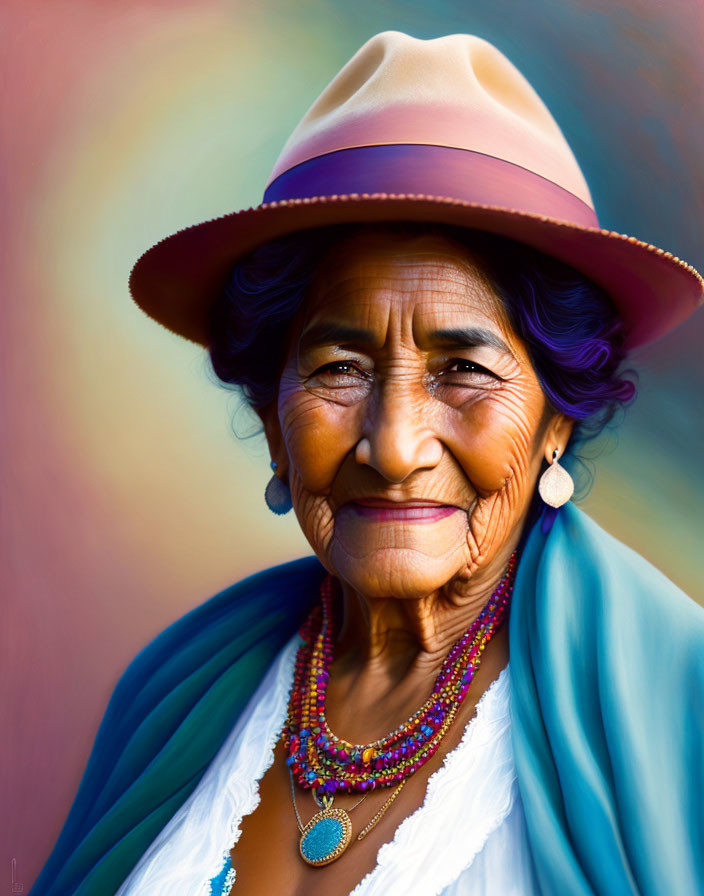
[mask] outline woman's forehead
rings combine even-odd
[[[411,235],[382,232],[351,236],[334,245],[323,257],[317,267],[304,309],[306,322],[330,318],[356,320],[367,325],[381,325],[389,316],[412,317],[414,328],[434,327],[441,321],[465,319],[492,323],[505,333],[507,326],[505,310],[488,277],[480,256],[451,238],[436,234]]]

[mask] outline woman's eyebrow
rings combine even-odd
[[[495,333],[491,330],[481,327],[469,326],[471,327],[448,328],[431,331],[427,336],[428,341],[453,347],[468,348],[480,346],[491,346],[509,354],[513,354],[504,341]]]
[[[298,343],[299,351],[303,351],[321,345],[356,343],[368,345],[375,345],[378,340],[372,332],[364,329],[333,321],[321,321],[310,325],[301,335]]]
[[[377,341],[373,333],[364,329],[333,321],[321,321],[311,325],[302,334],[299,340],[299,351],[304,351],[319,345],[342,344],[354,343],[364,345],[373,345]],[[466,327],[437,329],[428,333],[423,341],[441,344],[449,347],[468,348],[482,346],[490,346],[508,354],[512,354],[505,342],[494,331],[481,327],[472,326]]]

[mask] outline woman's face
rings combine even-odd
[[[569,433],[569,421],[550,414],[524,345],[508,324],[501,304],[484,275],[480,260],[444,236],[411,237],[382,231],[357,234],[336,245],[321,261],[308,298],[294,322],[280,384],[277,408],[264,417],[271,452],[291,490],[294,511],[314,551],[326,568],[367,597],[422,597],[439,589],[458,596],[500,572],[518,541],[542,461],[556,447],[564,449]]]

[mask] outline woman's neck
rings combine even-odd
[[[505,572],[508,559],[502,556],[482,571],[482,575],[473,576],[458,589],[452,582],[420,598],[369,598],[355,590],[347,582],[342,582],[343,619],[335,649],[336,659],[345,665],[353,663],[359,666],[368,664],[397,666],[399,658],[423,653],[429,662],[436,661],[439,668],[452,646],[477,618],[496,590]]]
[[[482,576],[472,576],[459,590],[451,583],[419,599],[378,598],[370,599],[356,591],[346,583],[342,583],[343,599],[343,621],[335,648],[332,678],[373,688],[379,697],[396,689],[410,677],[421,691],[432,684],[452,646],[474,622],[497,588],[506,568],[506,560],[501,556],[492,569],[487,567]]]

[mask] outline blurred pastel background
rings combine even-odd
[[[165,626],[222,588],[256,570],[310,552],[292,516],[275,518],[262,497],[270,472],[264,438],[237,440],[230,427],[237,400],[212,384],[204,351],[157,327],[132,304],[127,291],[127,276],[137,256],[159,238],[186,225],[259,202],[266,178],[287,135],[326,83],[364,41],[379,30],[399,29],[424,38],[460,31],[480,34],[498,45],[531,80],[562,126],[586,174],[603,225],[659,244],[704,270],[704,116],[702,107],[704,7],[692,2],[565,0],[402,0],[262,0],[257,4],[208,0],[76,0],[48,3],[13,0],[3,6],[3,277],[1,346],[3,414],[1,545],[3,767],[1,888],[29,887],[53,845],[70,805],[109,694],[129,659]],[[596,484],[583,505],[603,526],[644,555],[697,600],[702,601],[704,310],[685,326],[639,355],[640,398],[596,465]]]

